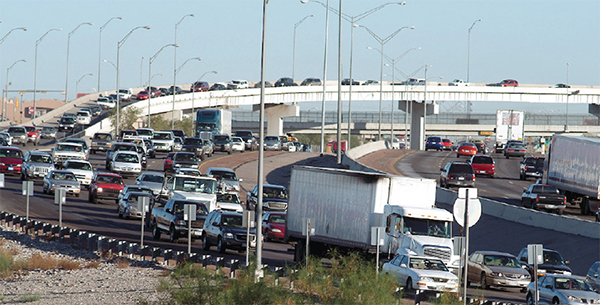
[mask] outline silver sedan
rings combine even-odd
[[[43,183],[43,194],[54,194],[57,189],[64,188],[67,194],[76,195],[74,196],[79,197],[80,193],[80,184],[76,177],[72,172],[64,170],[53,170],[48,173],[44,178]]]

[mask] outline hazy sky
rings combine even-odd
[[[65,90],[67,35],[83,22],[93,22],[92,26],[82,25],[71,36],[69,66],[69,99],[74,98],[76,82],[85,74],[94,73],[80,80],[79,92],[90,92],[98,88],[99,28],[112,17],[123,17],[109,23],[102,32],[102,58],[116,63],[117,43],[135,27],[149,25],[152,29],[134,31],[122,47],[120,53],[121,87],[140,87],[140,66],[143,84],[148,81],[148,59],[163,46],[174,42],[175,25],[185,14],[195,14],[181,21],[177,33],[177,67],[191,57],[202,57],[202,62],[189,61],[177,76],[177,83],[192,83],[206,71],[217,70],[219,75],[208,74],[204,79],[210,82],[235,79],[260,80],[262,0],[130,1],[126,0],[61,0],[0,0],[0,38],[15,27],[27,27],[28,31],[13,31],[0,47],[0,84],[4,87],[7,68],[17,60],[26,59],[27,63],[17,63],[10,72],[11,90],[33,89],[36,41],[50,28],[63,28],[47,35],[38,46],[37,89]],[[405,56],[396,66],[407,75],[427,64],[432,65],[428,72],[430,77],[443,76],[444,81],[467,77],[467,47],[468,29],[475,20],[481,19],[471,31],[470,78],[471,82],[497,82],[505,78],[515,78],[521,83],[553,84],[566,82],[568,62],[568,83],[580,85],[600,85],[600,1],[594,0],[529,0],[507,1],[483,0],[461,1],[407,0],[406,6],[390,5],[358,22],[384,38],[403,26],[415,26],[414,30],[404,29],[385,45],[384,52],[394,59],[410,48],[422,47]],[[269,0],[267,16],[267,79],[272,80],[292,74],[293,25],[308,15],[315,15],[297,26],[295,78],[322,77],[324,44],[325,8],[317,3],[301,4],[299,0]],[[381,47],[363,28],[355,28],[353,73],[356,80],[379,79],[380,54],[366,47]],[[174,57],[173,48],[167,48],[153,61],[152,74],[164,74],[153,78],[152,84],[167,86],[173,83]],[[334,13],[330,16],[328,80],[337,77],[338,18]],[[344,0],[342,11],[349,15],[356,15],[388,2],[377,0]],[[101,62],[101,90],[115,89],[116,85],[116,71],[112,64]],[[343,77],[349,75],[350,23],[343,21]],[[65,98],[60,94],[38,94],[38,98]],[[337,9],[339,0],[331,0],[330,5]],[[383,73],[391,75],[391,69],[386,67]],[[423,77],[422,71],[415,76]]]

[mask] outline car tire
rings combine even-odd
[[[228,154],[229,155],[233,152],[230,150],[227,152]]]
[[[532,294],[528,293],[526,297],[526,304],[529,305],[535,305],[535,302],[533,297]]]
[[[222,239],[222,237],[219,237],[217,243],[217,251],[220,253],[225,253],[226,249],[226,247]]]
[[[521,201],[521,206],[526,208],[527,206],[526,207],[525,202],[522,198]]]
[[[480,280],[481,288],[484,289],[488,289],[489,287],[489,285],[487,283],[487,279],[485,273],[482,273],[481,276],[481,282]]]
[[[511,157],[509,155],[505,155],[505,158],[508,159]]]
[[[43,195],[44,194],[48,194],[47,189],[45,185],[45,183],[42,188]]]
[[[27,180],[25,177],[25,176],[21,171],[20,176],[20,180],[23,181]]]
[[[557,209],[557,215],[558,215],[562,216],[564,211],[563,209]]]
[[[152,228],[152,233],[153,239],[158,240],[160,240],[161,234],[160,229],[159,229],[157,224],[155,220],[153,220],[152,223],[153,223]]]
[[[118,218],[122,218],[121,219],[123,218],[123,213],[122,215],[121,210],[119,206],[117,209]]]
[[[80,196],[80,194],[75,194],[75,195],[78,199]]]
[[[173,225],[171,225],[169,231],[169,242],[173,243],[177,242],[178,238],[177,233]]]
[[[406,293],[407,292],[412,292],[410,293],[414,292],[414,289],[412,279],[409,277],[407,280],[405,288]]]
[[[98,204],[98,198],[96,196],[92,196],[92,203],[94,204]]]
[[[210,248],[210,244],[209,242],[206,234],[203,234],[202,243],[203,250],[204,250],[208,251]]]

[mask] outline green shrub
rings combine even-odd
[[[0,249],[0,277],[6,277],[11,275],[13,271],[14,259],[12,253],[5,249]]]

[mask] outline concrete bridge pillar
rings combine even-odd
[[[439,114],[439,105],[434,102],[424,105],[423,101],[399,101],[399,110],[404,111],[408,110],[411,115],[410,130],[410,149],[419,150],[424,150],[425,148],[427,115]],[[407,108],[406,103],[409,103]]]
[[[265,115],[267,118],[267,128],[266,135],[283,135],[283,117],[290,117],[299,116],[299,106],[295,105],[276,104],[266,104],[265,107]],[[260,105],[253,105],[253,112],[260,112]]]

